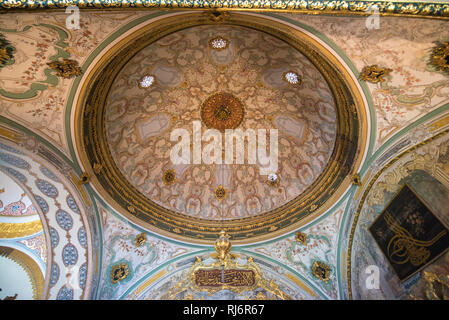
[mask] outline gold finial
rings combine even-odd
[[[230,251],[232,246],[230,241],[229,240],[230,236],[229,236],[224,229],[220,233],[219,237],[215,242],[214,247],[217,253],[218,257],[219,260],[224,261],[226,257]]]

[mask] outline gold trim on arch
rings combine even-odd
[[[90,71],[86,71],[79,89],[78,100],[74,101],[75,111],[75,121],[74,128],[76,145],[82,165],[91,178],[91,183],[104,198],[109,203],[119,212],[135,223],[164,235],[181,240],[199,243],[209,243],[214,240],[221,228],[213,221],[180,215],[164,208],[147,199],[124,179],[111,156],[104,132],[103,112],[108,91],[120,69],[141,49],[168,34],[194,26],[216,24],[208,12],[196,12],[162,18],[134,31],[115,43],[98,61]],[[366,146],[368,122],[363,98],[356,81],[336,56],[329,52],[327,48],[309,35],[270,18],[228,12],[219,23],[246,27],[265,32],[288,43],[307,57],[317,68],[329,84],[336,103],[338,124],[336,143],[332,157],[324,171],[310,188],[302,195],[282,207],[269,212],[260,217],[246,218],[227,221],[225,228],[237,244],[263,240],[289,232],[311,221],[331,207],[351,184],[350,175],[360,166]],[[101,163],[103,170],[96,175],[92,168],[95,163]],[[129,206],[136,209],[131,213],[125,209]]]
[[[15,262],[23,268],[28,275],[30,279],[32,287],[34,300],[41,300],[44,287],[44,277],[37,263],[30,257],[26,254],[16,249],[8,247],[0,246],[0,255],[11,260]]]

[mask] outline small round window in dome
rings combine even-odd
[[[218,36],[218,37],[211,39],[209,44],[212,49],[218,50],[222,50],[227,48],[229,44],[229,41],[226,39],[220,36]]]
[[[301,84],[301,79],[299,75],[295,72],[291,71],[284,73],[284,80],[288,82],[288,83],[293,85],[297,85]]]
[[[139,87],[142,88],[148,88],[152,86],[155,82],[155,77],[151,75],[144,75],[139,81]]]
[[[279,182],[279,179],[277,174],[273,173],[272,173],[267,176],[267,184],[271,186],[278,186]]]

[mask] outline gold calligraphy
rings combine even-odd
[[[431,254],[429,250],[426,248],[432,245],[446,234],[446,229],[442,231],[429,241],[422,241],[413,238],[409,231],[400,226],[396,220],[387,212],[384,217],[386,223],[390,230],[394,232],[395,235],[388,241],[387,250],[388,256],[391,261],[397,264],[404,264],[409,262],[414,266],[419,266],[425,263],[429,258]]]
[[[207,270],[205,269],[200,269],[195,272],[195,283],[199,286],[204,286],[217,287],[225,285],[230,286],[238,287],[245,286],[253,286],[256,282],[255,278],[255,274],[253,270],[235,270],[237,269],[224,270],[222,276],[222,270],[218,269]]]

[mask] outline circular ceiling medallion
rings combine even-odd
[[[102,196],[119,212],[134,222],[155,231],[181,240],[206,243],[214,240],[223,227],[236,243],[269,238],[295,228],[324,212],[351,182],[349,178],[365,149],[359,145],[366,137],[364,121],[363,100],[349,73],[325,47],[301,32],[292,33],[289,27],[265,18],[232,13],[226,16],[226,24],[211,24],[206,15],[199,13],[183,14],[182,24],[178,17],[168,17],[148,24],[138,32],[131,33],[110,49],[86,77],[77,102],[77,116],[79,128],[75,128],[78,149],[83,165],[92,178],[90,182]],[[145,70],[157,80],[157,86],[142,91],[136,84],[141,76],[140,70]],[[227,158],[226,129],[236,129],[232,133],[241,132],[245,135],[240,146],[237,137],[231,148],[231,157]],[[231,45],[216,51],[210,41],[219,34]],[[213,149],[221,143],[223,157],[218,157],[212,162],[201,161],[210,149],[216,155],[221,153]],[[214,142],[207,142],[206,134],[209,128],[216,129]],[[266,145],[266,151],[259,147],[253,154],[249,145]],[[102,170],[93,171],[94,164],[101,164]],[[173,161],[172,154],[180,155],[181,161]],[[301,85],[293,85],[284,78],[287,73],[291,81]]]
[[[220,92],[214,94],[206,99],[202,105],[201,110],[201,118],[207,127],[216,129],[222,131],[226,129],[234,129],[238,127],[242,121],[244,116],[244,108],[240,100],[230,93]]]

